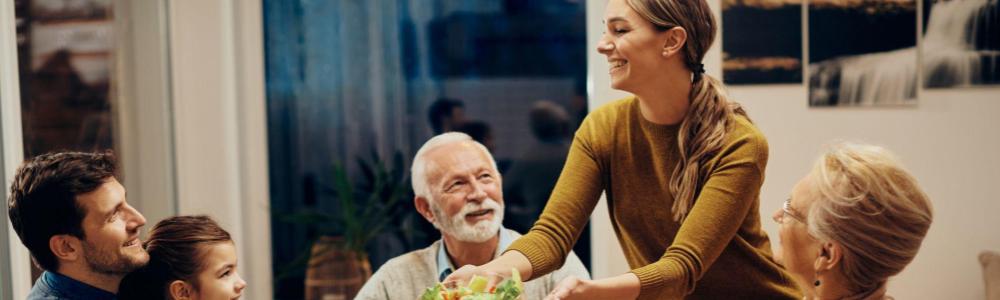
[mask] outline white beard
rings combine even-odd
[[[434,215],[434,221],[431,223],[444,234],[450,235],[461,241],[466,242],[480,243],[485,242],[497,234],[502,223],[504,211],[504,207],[494,200],[488,198],[479,204],[472,202],[466,203],[462,210],[449,218],[445,218],[445,214],[435,201],[429,201],[431,209]],[[482,220],[473,225],[469,225],[465,220],[467,214],[484,209],[493,209],[493,218],[490,220]]]

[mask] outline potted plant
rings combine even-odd
[[[293,273],[301,274],[303,268],[306,272],[305,299],[352,299],[364,283],[371,275],[372,271],[365,248],[377,235],[393,230],[389,225],[411,210],[400,202],[412,198],[406,169],[403,165],[402,154],[397,152],[389,164],[373,153],[370,159],[357,158],[357,180],[352,180],[343,164],[335,163],[332,169],[332,181],[330,185],[318,184],[319,192],[333,195],[339,207],[336,211],[309,210],[278,215],[279,220],[305,225],[318,233],[310,249],[302,254],[280,273],[279,277]]]

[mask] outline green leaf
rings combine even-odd
[[[444,287],[440,283],[428,288],[427,288],[419,300],[443,300],[440,294]]]

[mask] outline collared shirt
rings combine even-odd
[[[29,294],[26,300],[66,300],[77,299],[100,300],[116,300],[116,295],[112,293],[89,285],[74,279],[55,272],[45,271],[38,279]]]
[[[438,251],[437,258],[437,272],[439,281],[443,281],[449,275],[456,270],[449,258],[443,238],[441,241],[441,246]],[[498,246],[495,251],[494,258],[500,255],[514,240],[514,239],[506,229],[501,225],[499,232],[499,237]]]

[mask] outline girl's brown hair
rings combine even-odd
[[[699,189],[707,179],[710,171],[702,165],[721,149],[731,122],[737,115],[746,117],[746,113],[739,104],[729,101],[722,83],[718,80],[704,73],[702,60],[715,39],[717,25],[712,12],[705,0],[626,0],[627,4],[641,16],[653,24],[658,31],[665,31],[678,26],[686,30],[687,37],[683,52],[685,64],[693,73],[693,82],[690,97],[690,105],[687,115],[681,123],[678,141],[681,158],[673,172],[669,186],[674,198],[673,211],[674,219],[679,222],[685,218],[693,205]]]
[[[198,288],[195,277],[204,267],[201,263],[206,253],[207,246],[223,243],[233,243],[232,239],[229,233],[223,229],[213,220],[209,216],[200,215],[196,216],[176,216],[165,219],[156,224],[151,231],[149,239],[143,244],[150,255],[150,262],[146,267],[127,276],[123,281],[119,293],[119,299],[167,299],[169,284],[176,280],[181,280],[189,283]]]

